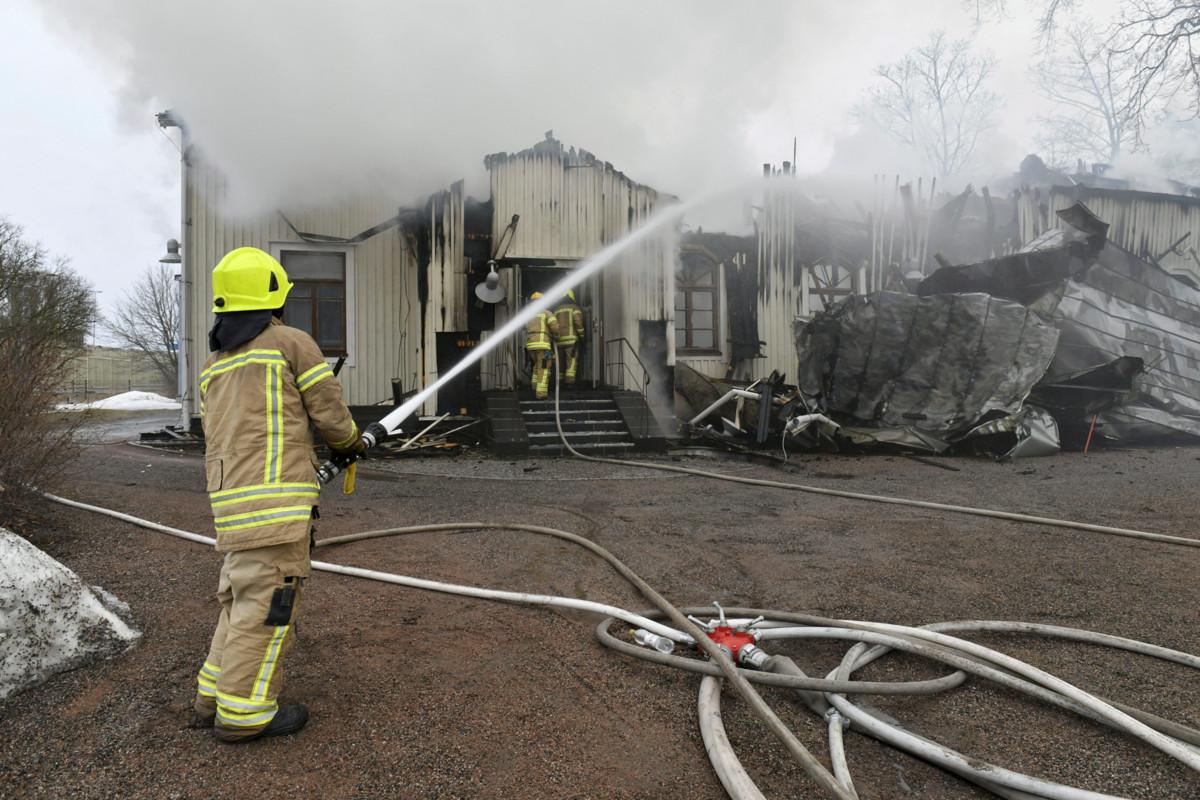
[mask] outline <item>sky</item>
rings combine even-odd
[[[1007,100],[975,168],[982,174],[1009,174],[1034,146],[1033,118],[1045,109],[1027,74],[1034,56],[1033,11],[1023,0],[1008,3],[1009,16],[977,29],[972,5],[959,0],[816,2],[805,0],[640,0],[612,0],[603,4],[516,0],[483,3],[283,0],[180,0],[7,0],[0,30],[0,211],[54,254],[65,256],[100,292],[101,307],[109,310],[146,267],[156,267],[167,238],[179,238],[179,152],[155,124],[154,112],[170,107],[185,116],[200,147],[233,178],[232,213],[249,213],[285,204],[316,203],[340,193],[380,192],[409,203],[464,176],[475,195],[486,196],[484,154],[528,147],[552,129],[559,140],[588,149],[640,181],[684,197],[758,174],[762,163],[790,159],[795,136],[802,175],[833,168],[869,180],[873,171],[907,169],[905,153],[880,139],[856,137],[852,112],[880,63],[895,61],[941,27],[954,37],[971,35],[998,59],[993,88]],[[1096,0],[1088,12],[1102,15],[1116,0]]]

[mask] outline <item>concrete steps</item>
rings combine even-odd
[[[666,440],[640,394],[634,392],[599,390],[572,390],[563,394],[559,406],[563,431],[568,442],[579,452],[594,455],[624,456],[634,452],[665,452]],[[493,391],[485,393],[489,445],[496,454],[515,455],[569,456],[569,452],[563,445],[557,430],[554,398],[539,401],[529,393]]]
[[[561,400],[559,406],[564,436],[571,445],[581,452],[592,454],[614,454],[631,452],[635,445],[618,407],[610,395],[598,393],[592,396],[582,396],[575,392],[571,398]],[[528,437],[530,454],[551,455],[568,455],[569,451],[563,446],[555,421],[555,404],[552,400],[520,400],[520,406]]]

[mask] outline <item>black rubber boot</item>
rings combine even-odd
[[[225,738],[220,728],[214,728],[214,735],[218,740],[228,743],[241,743],[269,737],[290,735],[299,731],[306,725],[309,715],[307,707],[303,704],[282,705],[271,722],[263,729],[253,734],[236,738]]]
[[[191,729],[211,729],[214,725],[215,719],[215,715],[206,715],[193,710],[186,726]]]

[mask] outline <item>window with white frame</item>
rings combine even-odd
[[[308,333],[316,340],[326,357],[347,355],[347,254],[344,250],[321,249],[288,249],[284,247],[279,252],[280,261],[294,286],[285,305],[283,322]]]

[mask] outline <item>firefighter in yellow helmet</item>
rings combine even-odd
[[[548,393],[553,341],[552,336],[557,337],[559,328],[556,317],[548,310],[544,310],[528,321],[526,328],[526,339],[525,348],[531,364],[531,382],[537,399],[547,399]],[[533,292],[530,296],[531,303],[543,297],[541,292]]]
[[[558,328],[556,339],[561,364],[555,366],[560,369],[565,365],[565,369],[562,374],[566,384],[571,385],[575,383],[579,357],[579,350],[584,341],[585,330],[583,313],[576,301],[574,290],[567,290],[566,294],[554,312]]]
[[[216,550],[225,554],[218,585],[219,619],[207,658],[199,671],[193,726],[213,726],[214,737],[228,743],[297,732],[308,722],[307,708],[300,704],[280,706],[277,700],[282,684],[282,660],[292,644],[298,608],[310,567],[310,546],[319,493],[311,425],[336,452],[359,455],[367,448],[342,398],[341,387],[315,341],[308,334],[282,324],[283,305],[292,286],[282,266],[263,250],[245,246],[229,252],[213,270],[215,324],[209,335],[211,353],[200,375],[201,412],[206,444],[206,479],[217,536]]]

